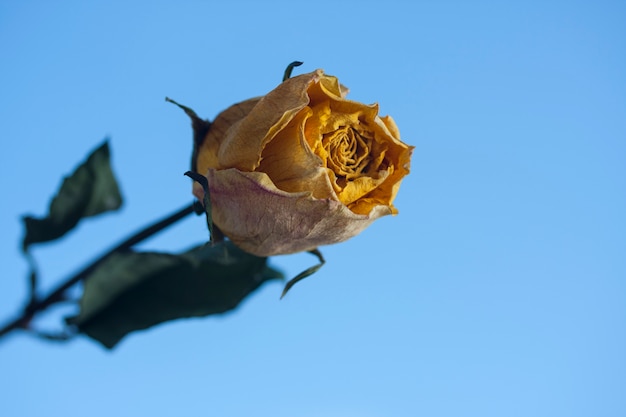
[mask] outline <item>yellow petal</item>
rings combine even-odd
[[[391,116],[387,115],[387,116],[380,117],[381,120],[385,126],[388,130],[392,137],[398,141],[400,141],[400,135],[399,130],[395,122]]]
[[[310,103],[307,93],[307,88],[324,74],[320,69],[313,72],[288,79],[261,99],[246,117],[242,119],[225,132],[225,136],[218,152],[218,159],[222,167],[233,167],[245,171],[252,171],[257,168],[261,160],[261,155],[266,144],[294,118],[297,113]]]
[[[410,158],[414,147],[406,144],[399,140],[399,133],[392,119],[388,117],[382,119],[377,116],[372,124],[374,131],[376,141],[381,143],[385,148],[385,157],[390,163],[390,167],[393,168],[386,180],[366,196],[378,204],[386,204],[391,205],[399,189],[401,181],[410,171]]]
[[[315,198],[329,198],[338,199],[329,180],[320,157],[314,154],[306,140],[305,133],[305,126],[313,111],[306,107],[296,115],[293,120],[268,143],[263,151],[261,162],[256,171],[266,173],[277,187],[284,191],[291,192],[310,191]]]
[[[377,177],[363,176],[359,177],[347,182],[343,189],[337,194],[340,201],[347,205],[352,203],[363,197],[378,187],[385,181],[390,171],[380,171]],[[387,206],[389,203],[385,203]]]
[[[332,76],[324,75],[321,70],[316,70],[320,75],[317,82],[309,85],[308,94],[313,102],[325,100],[329,98],[335,100],[340,100],[347,95],[348,89],[340,84],[337,78]]]
[[[218,159],[218,152],[225,138],[226,131],[233,125],[249,114],[253,107],[254,108],[261,98],[253,98],[240,103],[236,104],[221,112],[211,124],[209,131],[201,145],[197,150],[196,163],[197,172],[204,174],[210,168],[224,168]]]

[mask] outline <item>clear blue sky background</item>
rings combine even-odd
[[[19,333],[0,341],[0,414],[8,416],[216,416],[329,417],[474,416],[617,417],[626,415],[626,6],[620,1],[525,1],[191,2],[87,2],[3,1],[0,5],[1,224],[0,321],[12,318],[25,300],[27,264],[18,252],[22,213],[43,214],[61,179],[106,136],[111,136],[113,163],[127,200],[122,212],[85,223],[57,244],[35,248],[45,291],[127,233],[191,201],[189,181],[182,175],[188,166],[192,133],[186,115],[163,99],[167,95],[211,118],[230,104],[268,92],[278,84],[287,62],[304,60],[297,73],[323,68],[350,88],[354,100],[380,103],[382,113],[394,116],[405,142],[415,146],[411,175],[404,181],[396,202],[401,214],[380,220],[352,241],[322,249],[329,263],[279,302],[282,283],[269,283],[233,313],[218,317],[173,322],[128,337],[112,352],[82,336],[69,344],[49,344]],[[203,218],[194,217],[142,246],[149,249],[180,250],[207,239]],[[290,277],[314,263],[314,257],[303,254],[271,258]],[[66,308],[38,323],[55,330]]]

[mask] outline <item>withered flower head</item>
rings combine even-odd
[[[378,105],[367,105],[346,99],[347,90],[333,77],[317,70],[286,80],[265,96],[248,100],[234,105],[219,114],[196,151],[196,171],[207,177],[210,191],[213,223],[240,248],[260,257],[311,250],[319,246],[343,241],[358,234],[380,216],[398,213],[392,203],[398,191],[402,178],[408,174],[412,147],[402,142],[396,125],[390,116],[378,117]],[[202,200],[204,190],[196,182],[193,193]]]

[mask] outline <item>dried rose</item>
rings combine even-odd
[[[409,173],[410,158],[413,147],[401,142],[397,126],[389,116],[378,117],[378,105],[367,105],[345,99],[348,90],[334,77],[325,75],[321,69],[286,80],[264,97],[252,99],[233,105],[218,116],[195,151],[196,170],[208,179],[211,201],[213,223],[241,249],[261,257],[310,250],[319,246],[343,241],[358,234],[380,216],[398,213],[392,204],[400,185],[401,179]],[[205,191],[196,182],[193,193],[202,200]]]

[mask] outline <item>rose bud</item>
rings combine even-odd
[[[398,213],[392,203],[398,191],[402,178],[409,173],[410,158],[413,147],[402,142],[396,125],[390,116],[378,117],[378,105],[367,105],[345,99],[348,90],[334,77],[325,75],[321,69],[286,80],[265,96],[235,104],[218,115],[204,138],[195,149],[195,168],[208,179],[213,223],[241,249],[258,256],[267,256],[311,250],[319,246],[344,241],[358,234],[379,217]],[[202,201],[205,192],[200,184],[194,182],[194,194]]]

